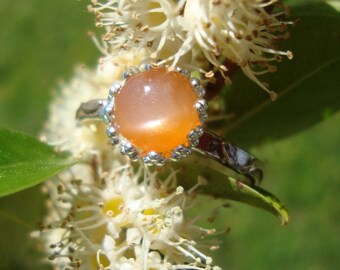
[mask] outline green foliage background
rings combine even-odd
[[[231,208],[221,210],[214,225],[221,230],[231,226],[231,233],[222,237],[224,242],[216,257],[223,269],[309,269],[313,270],[336,269],[340,264],[338,253],[340,246],[338,238],[340,231],[339,215],[340,211],[339,197],[340,159],[340,113],[336,112],[340,105],[339,95],[340,79],[336,74],[340,74],[339,61],[324,72],[318,73],[306,82],[311,92],[305,91],[301,94],[288,96],[295,107],[299,106],[304,109],[298,115],[280,118],[275,111],[267,110],[264,124],[253,118],[241,133],[248,135],[239,139],[243,145],[256,145],[261,141],[261,145],[251,149],[261,159],[265,161],[266,169],[266,177],[262,186],[278,196],[286,205],[290,211],[290,224],[285,227],[280,227],[277,220],[263,211],[244,205],[233,203]],[[24,1],[0,1],[0,125],[37,135],[46,117],[48,101],[56,94],[51,90],[57,86],[58,80],[71,78],[74,65],[80,63],[94,65],[99,54],[87,35],[87,31],[94,30],[93,18],[86,10],[87,1],[60,0],[56,1],[32,0]],[[14,269],[49,269],[42,264],[37,253],[36,243],[30,239],[29,235],[44,214],[44,199],[37,187],[0,199],[0,270]],[[328,28],[329,19],[334,18],[333,27],[340,23],[329,11],[326,6],[321,4],[298,10],[311,16],[309,31],[292,37],[290,41],[290,48],[294,51],[294,44],[301,44],[315,53],[301,60],[301,54],[295,54],[295,60],[285,62],[278,66],[281,72],[271,75],[278,91],[282,81],[294,78],[286,73],[304,60],[317,69],[323,58],[340,56],[337,51],[322,46],[325,36],[313,36],[313,31],[318,27]],[[288,126],[289,121],[297,121],[307,129],[284,133],[289,136],[276,141],[261,137],[262,141],[256,137],[252,140],[252,129],[269,127],[265,125],[273,119],[280,124],[277,129]],[[304,106],[331,96],[332,100],[330,107]],[[325,119],[314,126],[317,120],[309,121],[304,126],[304,120],[300,117],[302,113],[312,115],[307,119]],[[322,14],[326,14],[324,21],[314,20],[310,14]],[[332,37],[340,46],[340,33],[335,31]],[[237,129],[229,135],[238,143]],[[325,1],[288,1],[292,3],[308,3]],[[239,85],[236,77],[234,85],[242,89],[242,76]],[[280,111],[281,115],[287,115],[291,108]],[[267,134],[276,133],[276,129],[267,131]],[[245,104],[246,92],[240,105]],[[329,86],[326,90],[322,89],[323,84]],[[255,87],[260,96],[262,90]]]

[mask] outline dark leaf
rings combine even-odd
[[[264,81],[269,82],[270,88],[278,93],[278,98],[274,103],[270,100],[268,94],[261,90],[256,84],[249,80],[240,71],[233,79],[233,85],[226,93],[225,98],[227,115],[231,118],[226,122],[220,122],[218,126],[226,137],[235,143],[247,147],[272,141],[301,131],[317,123],[340,108],[339,76],[340,72],[340,15],[324,3],[319,3],[294,8],[291,20],[300,19],[295,27],[290,27],[291,38],[280,47],[294,52],[294,60],[286,60],[278,64],[278,72],[260,78]]]

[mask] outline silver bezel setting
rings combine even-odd
[[[104,108],[103,119],[108,126],[106,132],[112,145],[120,145],[120,153],[129,157],[132,161],[136,161],[142,158],[144,162],[148,166],[152,165],[163,166],[167,160],[177,161],[190,154],[193,147],[197,146],[199,139],[203,133],[203,129],[202,127],[207,118],[207,111],[208,107],[207,102],[203,99],[205,92],[198,79],[190,76],[190,72],[181,69],[177,67],[175,71],[179,72],[187,77],[199,97],[198,101],[194,105],[198,113],[201,125],[190,131],[188,135],[188,146],[180,145],[171,151],[171,155],[170,158],[166,158],[160,153],[153,151],[148,152],[145,156],[142,157],[139,153],[138,149],[122,135],[117,133],[116,127],[112,125],[115,117],[113,113],[115,104],[115,95],[120,92],[126,81],[130,77],[141,72],[155,68],[164,68],[161,66],[154,66],[147,64],[139,68],[132,68],[124,72],[121,81],[112,85],[109,90],[109,94]]]

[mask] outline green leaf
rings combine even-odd
[[[268,142],[297,133],[310,127],[340,109],[340,94],[337,90],[339,86],[340,62],[340,14],[325,3],[315,3],[304,6],[293,7],[291,20],[300,19],[295,27],[288,27],[292,37],[279,46],[283,50],[292,50],[294,54],[294,60],[286,60],[278,64],[278,72],[259,78],[270,83],[270,88],[278,93],[278,98],[275,102],[271,101],[266,93],[259,88],[256,84],[249,80],[240,72],[234,77],[231,89],[227,90],[225,95],[226,113],[232,117],[226,122],[220,122],[219,127],[227,138],[243,147],[247,147]]]
[[[219,198],[232,200],[248,204],[265,210],[280,218],[283,225],[288,223],[288,213],[284,205],[273,195],[261,188],[248,184],[244,181],[240,181],[240,176],[212,160],[200,157],[194,154],[191,155],[191,156],[180,162],[173,165],[178,171],[178,184],[188,190],[197,184],[198,178],[200,176],[207,180],[207,184],[203,185],[201,190],[203,194]]]
[[[0,196],[7,195],[27,188],[33,186],[54,175],[64,169],[75,163],[75,161],[69,158],[67,153],[57,153],[49,146],[32,137],[13,131],[0,128]]]

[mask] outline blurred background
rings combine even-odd
[[[311,270],[338,269],[340,262],[340,205],[339,201],[340,185],[340,113],[332,113],[324,115],[324,120],[308,129],[287,138],[251,149],[266,165],[266,177],[261,186],[276,195],[285,203],[290,212],[290,223],[284,227],[280,226],[279,220],[265,212],[242,204],[232,203],[232,207],[221,211],[215,223],[218,228],[231,227],[231,232],[223,237],[223,243],[220,250],[214,255],[222,269],[244,270],[249,269],[306,269]],[[34,0],[24,1],[0,1],[0,126],[18,130],[35,135],[39,133],[48,112],[48,102],[54,97],[59,80],[68,80],[77,64],[95,65],[99,53],[88,36],[87,31],[95,31],[93,16],[86,11],[87,1],[60,0],[56,1]],[[39,186],[16,194],[0,199],[0,270],[15,269],[50,269],[42,264],[37,243],[30,239],[29,233],[36,228],[36,224],[41,220],[45,210],[43,197],[40,193]]]

